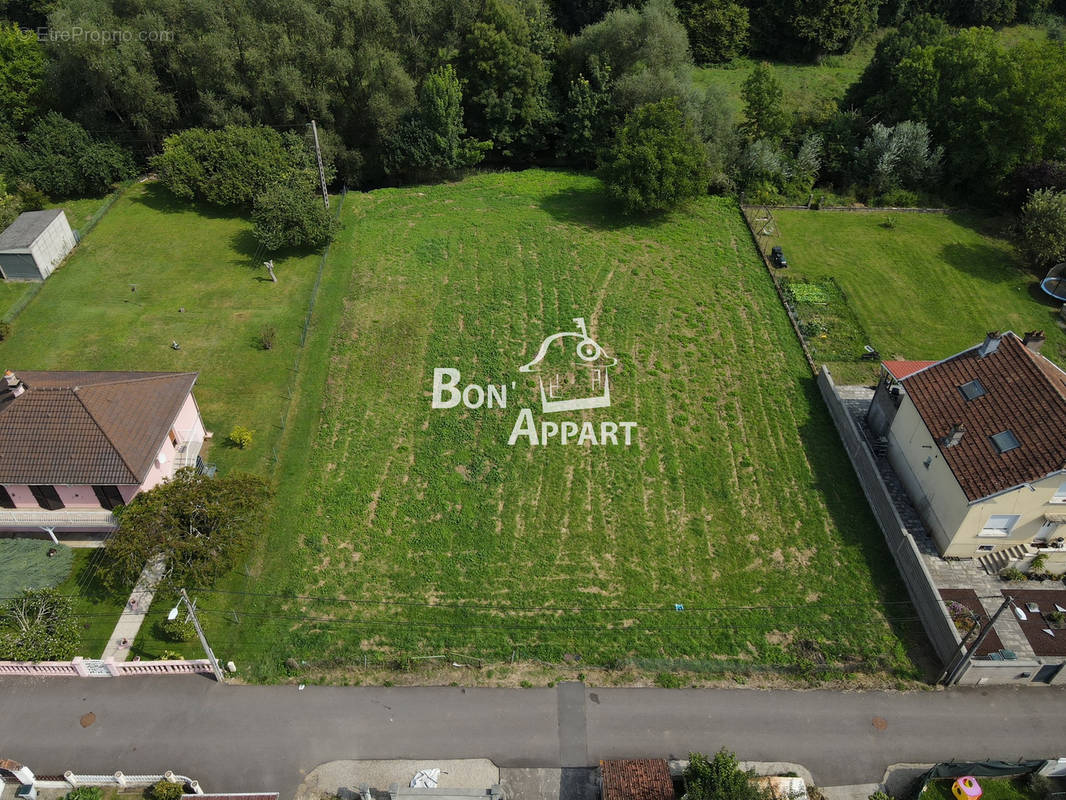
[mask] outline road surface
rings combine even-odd
[[[571,682],[544,689],[379,688],[362,687],[222,686],[201,675],[151,678],[74,679],[0,678],[0,757],[23,762],[38,774],[93,773],[157,774],[169,769],[199,780],[207,791],[278,790],[289,798],[306,773],[322,762],[341,759],[489,757],[501,766],[585,766],[604,758],[647,756],[684,757],[692,750],[707,752],[726,746],[744,760],[799,762],[809,768],[820,785],[877,782],[888,764],[991,757],[1009,759],[1059,756],[1066,746],[1066,693],[1059,687],[996,687],[917,692],[617,689],[588,688]],[[91,723],[83,727],[83,716],[92,713]]]

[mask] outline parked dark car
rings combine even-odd
[[[781,269],[785,268],[789,265],[780,246],[774,246],[771,250],[771,262],[774,267]]]

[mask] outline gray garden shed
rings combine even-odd
[[[24,212],[0,235],[0,274],[4,279],[21,280],[45,280],[78,243],[62,208],[38,211]]]

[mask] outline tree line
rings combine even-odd
[[[0,211],[35,201],[34,190],[54,197],[94,192],[139,167],[154,169],[179,196],[259,210],[259,238],[274,248],[328,237],[328,221],[313,208],[314,171],[307,162],[306,123],[318,119],[325,162],[336,183],[364,187],[438,178],[475,165],[514,167],[541,164],[600,169],[612,193],[630,210],[662,208],[695,191],[743,192],[752,201],[802,197],[820,185],[873,202],[913,203],[932,192],[964,202],[1019,209],[1031,190],[1058,190],[1066,120],[1058,87],[1066,71],[1062,35],[1006,48],[990,28],[1063,10],[1066,0],[752,0],[490,0],[295,0],[281,5],[260,0],[119,3],[114,0],[8,1],[0,41],[0,173],[6,176]],[[872,61],[841,103],[788,115],[771,66],[758,65],[744,86],[744,109],[737,117],[720,89],[693,83],[694,65],[747,53],[808,60],[848,50],[880,24],[897,26],[880,40]],[[73,35],[76,31],[111,31],[110,38]],[[221,175],[213,163],[230,163],[233,174]],[[144,31],[170,34],[145,40]],[[23,31],[46,27],[44,37]]]

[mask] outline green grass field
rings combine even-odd
[[[884,359],[938,359],[952,355],[980,341],[988,330],[1013,330],[1020,335],[1031,329],[1043,329],[1049,337],[1043,352],[1059,364],[1066,364],[1066,334],[1058,323],[1058,305],[1041,293],[1036,276],[1023,270],[1010,243],[985,231],[981,218],[965,214],[952,215],[861,212],[774,211],[777,235],[764,238],[763,247],[782,245],[790,265],[783,276],[792,281],[833,278],[846,294],[847,302],[858,317],[871,342]],[[839,381],[873,380],[877,364],[830,364]],[[852,347],[857,358],[862,348]]]
[[[839,56],[826,56],[817,64],[771,62],[777,79],[782,88],[784,108],[790,113],[818,111],[835,104],[843,97],[848,87],[858,79],[872,57],[877,43],[888,30],[883,28],[866,40],[858,44],[850,53]],[[758,60],[739,58],[725,64],[694,68],[693,77],[697,86],[717,85],[723,89],[733,109],[738,116],[743,112],[742,87]],[[1047,29],[1031,25],[1017,25],[1000,29],[997,33],[1001,42],[1008,47],[1024,41],[1039,40],[1047,37]]]
[[[850,53],[840,56],[827,56],[818,64],[798,64],[773,61],[774,74],[782,88],[784,108],[790,113],[815,111],[842,99],[848,87],[857,80],[871,59],[877,43],[884,31],[857,45]],[[711,67],[697,67],[693,73],[693,79],[698,86],[716,85],[723,90],[737,116],[743,114],[742,87],[758,60],[739,58],[727,63]]]
[[[270,283],[263,268],[252,261],[256,249],[248,220],[235,214],[178,203],[158,184],[139,184],[128,189],[60,270],[53,274],[13,324],[12,338],[0,344],[0,358],[11,369],[94,369],[200,371],[194,392],[207,428],[216,435],[205,459],[230,467],[270,472],[288,400],[304,317],[320,258],[314,254],[276,260],[279,283]],[[252,445],[243,451],[225,446],[225,438],[236,423],[256,431]],[[264,326],[275,326],[278,340],[273,350],[262,351],[255,340]]]
[[[57,591],[70,597],[79,622],[81,637],[80,654],[86,657],[96,658],[101,656],[109,638],[124,608],[128,595],[124,593],[116,595],[107,591],[98,580],[97,567],[104,552],[98,548],[77,548],[72,551],[73,557],[70,571],[65,580],[57,586]]]
[[[235,576],[214,593],[197,592],[214,649],[260,679],[276,677],[285,658],[325,665],[361,663],[363,655],[400,658],[447,652],[481,657],[605,663],[806,664],[828,663],[914,674],[905,652],[915,628],[886,618],[913,619],[909,604],[771,286],[732,201],[705,198],[686,211],[642,225],[619,222],[594,178],[535,170],[477,177],[455,184],[348,195],[346,233],[332,249],[325,284],[342,284],[322,313],[341,317],[331,337],[320,332],[305,385],[307,398],[285,452],[282,495],[250,576]],[[632,447],[506,444],[520,407],[542,418],[534,387],[516,369],[531,358],[541,340],[580,316],[618,363],[610,409],[554,415],[579,421],[635,421],[639,426]],[[508,384],[506,409],[430,409],[433,368],[460,368],[463,383]],[[148,633],[137,640],[137,651],[149,655],[165,647]]]

